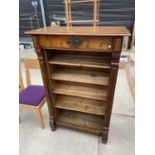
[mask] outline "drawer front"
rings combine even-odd
[[[40,47],[45,48],[52,48],[71,49],[92,50],[112,51],[113,47],[112,46],[112,39],[111,37],[107,37],[85,36],[86,37],[80,36],[39,36],[39,43]]]

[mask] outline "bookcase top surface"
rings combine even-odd
[[[89,26],[90,27],[82,26],[75,26],[69,27],[64,26],[60,27],[49,27],[37,29],[31,31],[25,32],[25,34],[34,35],[76,35],[74,36],[79,35],[96,36],[130,36],[130,32],[128,30],[125,26],[95,26],[97,27]]]

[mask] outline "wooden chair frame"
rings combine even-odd
[[[68,26],[72,26],[72,23],[84,22],[88,23],[92,22],[94,27],[95,26],[96,26],[99,21],[99,4],[100,0],[73,0],[75,1],[69,0],[65,0],[65,13],[66,25]],[[80,20],[76,21],[72,20],[71,13],[71,4],[77,4],[80,3],[94,3],[93,15],[93,19],[91,20]]]
[[[38,106],[29,105],[22,103],[19,104],[19,108],[22,109],[27,109],[31,110],[35,112],[38,119],[39,123],[41,127],[41,128],[45,128],[45,127],[42,114],[41,109],[46,102],[46,97],[44,98],[43,99]],[[31,85],[30,70],[31,69],[40,69],[39,61],[36,59],[24,59],[24,63],[26,71],[26,80],[27,86]],[[24,88],[22,77],[21,68],[21,64],[20,62],[19,69],[19,91],[21,92]],[[19,117],[19,122],[21,122],[21,120]]]

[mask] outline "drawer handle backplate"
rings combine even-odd
[[[80,39],[74,38],[69,38],[71,39],[67,40],[67,42],[71,47],[75,47],[79,45],[80,45],[81,41]]]

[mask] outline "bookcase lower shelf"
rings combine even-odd
[[[74,129],[81,131],[83,131],[95,134],[96,135],[101,135],[103,124],[104,116],[99,116],[87,114],[79,112],[75,112],[67,110],[63,110],[59,111],[59,113],[57,117],[56,124],[59,126],[66,127]]]

